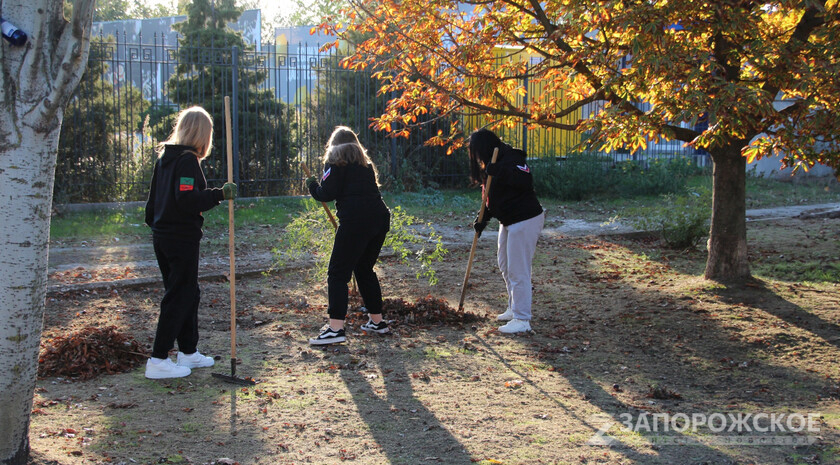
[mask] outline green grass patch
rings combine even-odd
[[[790,178],[783,180],[748,175],[746,181],[746,208],[764,208],[781,206],[815,204],[820,203],[831,203],[840,201],[840,183],[830,179],[820,179]]]
[[[52,240],[71,239],[87,240],[92,239],[121,237],[140,234],[146,234],[150,231],[144,223],[144,209],[138,207],[130,208],[69,212],[52,218],[50,233]]]
[[[793,282],[836,283],[840,283],[840,263],[836,262],[816,261],[792,261],[790,262],[781,261],[773,263],[760,263],[753,266],[753,271],[756,276],[784,281]]]

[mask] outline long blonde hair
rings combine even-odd
[[[349,127],[343,126],[337,126],[332,133],[327,143],[323,158],[323,162],[338,166],[344,166],[350,164],[358,164],[365,167],[371,166],[374,172],[376,181],[378,186],[378,170],[368,155],[366,150],[360,143],[356,134]]]
[[[168,139],[158,144],[157,149],[159,156],[162,156],[165,145],[183,145],[193,148],[198,159],[202,160],[208,156],[212,150],[213,130],[213,123],[211,115],[200,106],[194,106],[183,110],[179,113],[172,131]]]

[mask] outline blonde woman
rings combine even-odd
[[[236,198],[237,186],[227,182],[222,188],[209,189],[199,163],[210,154],[212,147],[213,125],[211,116],[202,108],[195,106],[178,113],[175,126],[169,138],[157,146],[159,157],[155,165],[148,199],[145,210],[145,222],[152,228],[154,251],[162,274],[165,290],[160,306],[160,313],[151,357],[147,362],[145,376],[151,379],[174,378],[188,376],[193,368],[208,367],[214,365],[214,359],[203,355],[196,350],[199,337],[197,320],[200,295],[198,280],[199,244],[202,236],[203,217],[201,213],[218,205],[222,200]],[[169,353],[177,340],[179,350],[176,363],[169,358]]]
[[[323,159],[324,171],[319,183],[315,176],[308,178],[304,184],[315,200],[326,202],[335,200],[339,223],[328,268],[328,306],[329,324],[324,327],[319,335],[308,342],[313,345],[326,345],[345,341],[344,321],[346,317],[348,302],[348,283],[354,273],[360,294],[369,313],[369,321],[361,326],[363,331],[383,334],[389,332],[388,324],[382,319],[382,296],[378,278],[373,269],[390,226],[390,212],[383,200],[378,185],[376,168],[351,128],[340,126],[335,128],[328,141]]]

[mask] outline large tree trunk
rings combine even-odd
[[[63,2],[51,0],[3,1],[3,14],[29,35],[29,41],[23,46],[0,45],[0,74],[3,80],[0,90],[0,200],[3,209],[0,224],[0,268],[4,276],[0,280],[0,421],[0,464],[26,464],[29,456],[29,421],[37,371],[40,340],[45,304],[50,218],[57,147],[64,107],[78,84],[87,61],[93,0],[75,1],[72,22],[64,20]]]
[[[746,239],[746,202],[745,198],[746,160],[740,153],[740,148],[735,144],[716,150],[711,153],[713,164],[713,200],[707,263],[704,276],[708,279],[724,282],[742,282],[750,278]]]
[[[37,371],[40,339],[45,301],[51,203],[54,170],[59,132],[58,128],[47,134],[37,133],[23,126],[21,133],[21,145],[17,147],[0,146],[0,158],[3,162],[0,171],[0,193],[6,206],[0,231],[0,267],[4,275],[0,285],[0,293],[3,297],[0,307],[0,317],[4,323],[0,329],[0,392],[5,393],[0,399],[0,451],[3,455],[3,463],[26,463],[28,452],[28,427]]]

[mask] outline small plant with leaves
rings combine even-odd
[[[696,247],[702,238],[708,235],[709,229],[709,219],[711,212],[711,192],[706,188],[694,190],[683,195],[667,194],[663,196],[665,202],[659,206],[634,209],[627,212],[630,218],[629,223],[637,229],[655,231],[661,234],[662,238],[669,247],[677,249],[687,249]]]
[[[305,210],[288,224],[280,240],[280,246],[272,249],[275,259],[275,268],[286,266],[292,261],[314,257],[314,266],[311,273],[312,279],[323,280],[326,276],[333,245],[334,231],[320,205],[311,198],[305,202]],[[426,278],[431,286],[437,283],[436,271],[433,266],[435,262],[441,262],[448,251],[443,245],[442,238],[429,223],[424,223],[417,218],[407,213],[398,205],[391,210],[390,230],[383,245],[384,250],[393,254],[399,261],[415,270],[417,278]]]

